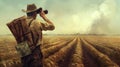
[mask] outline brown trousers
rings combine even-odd
[[[40,47],[41,46],[37,46],[32,52],[32,54],[21,58],[21,59],[23,66],[24,67],[43,67],[42,61],[43,57]]]

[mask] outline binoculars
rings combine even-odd
[[[42,10],[42,8],[40,8],[35,12],[40,13]],[[46,10],[42,11],[46,14],[48,14],[48,10]]]

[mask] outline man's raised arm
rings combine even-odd
[[[42,10],[42,13],[41,11],[39,15],[44,19],[45,22],[46,20],[46,23],[41,23],[42,25],[43,30],[54,30],[55,28],[54,24],[46,17],[44,12]]]

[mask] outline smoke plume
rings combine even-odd
[[[99,6],[98,10],[95,11],[93,15],[94,16],[93,20],[93,24],[92,24],[90,29],[89,32],[91,34],[111,34],[112,30],[110,28],[110,23],[115,23],[112,21],[114,18],[114,17],[116,9],[116,4],[114,0],[106,0]]]

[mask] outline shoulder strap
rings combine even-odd
[[[28,27],[29,25],[29,28],[31,24],[33,20],[33,18],[29,23]]]
[[[30,33],[31,33],[30,29],[28,32],[23,35],[24,36],[24,40],[28,39],[27,38],[26,35]],[[31,24],[34,19],[30,20],[30,22],[28,24],[28,28],[29,28]]]

